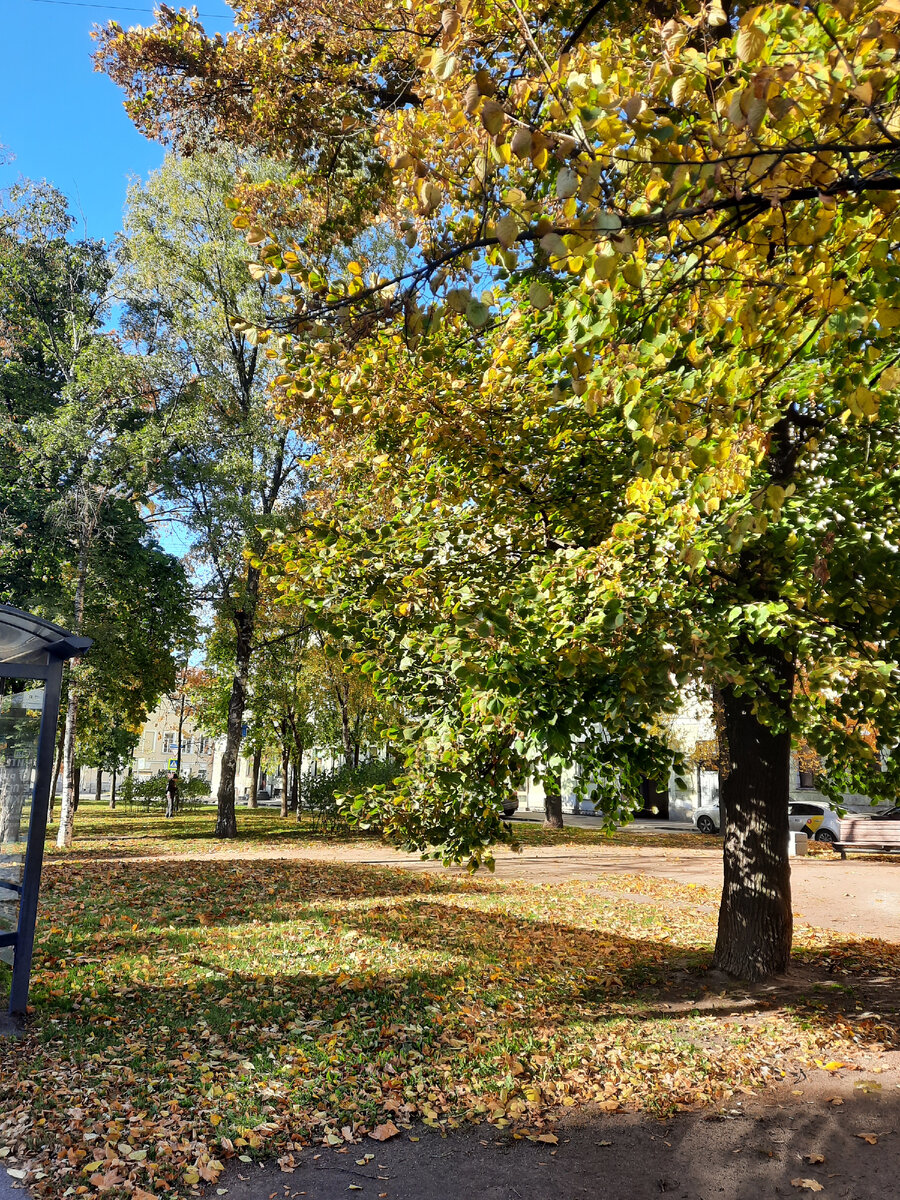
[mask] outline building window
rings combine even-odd
[[[162,749],[164,754],[175,753],[177,748],[177,735],[175,731],[166,731],[163,735],[163,745]]]

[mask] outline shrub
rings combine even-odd
[[[301,805],[312,812],[316,820],[323,828],[333,829],[338,827],[346,821],[346,806],[341,802],[346,798],[353,798],[372,787],[391,783],[398,774],[398,769],[395,764],[379,759],[372,759],[354,767],[345,764],[317,775],[307,774],[301,778],[300,793]]]
[[[168,773],[163,770],[148,779],[132,784],[129,802],[143,807],[148,812],[155,804],[165,805]],[[199,804],[211,794],[210,784],[206,779],[196,777],[188,779],[180,779],[178,807]]]

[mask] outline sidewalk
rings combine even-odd
[[[619,827],[631,833],[652,832],[694,832],[694,827],[690,821],[656,819],[639,819]],[[602,826],[602,819],[595,816],[564,813],[563,817],[564,825],[570,827],[597,830]],[[513,823],[520,821],[528,821],[534,823],[543,823],[545,814],[536,810],[524,810],[520,808],[512,819]]]
[[[727,1110],[679,1114],[664,1121],[646,1115],[590,1113],[563,1117],[545,1142],[530,1141],[490,1126],[457,1130],[444,1138],[420,1126],[383,1144],[368,1140],[336,1152],[315,1145],[294,1153],[295,1168],[287,1173],[274,1164],[230,1164],[217,1189],[230,1200],[343,1200],[351,1191],[364,1200],[548,1200],[649,1200],[664,1193],[681,1200],[750,1200],[820,1191],[824,1200],[880,1200],[895,1195],[900,1156],[895,1071],[880,1076],[884,1093],[866,1094],[855,1088],[859,1076],[818,1080],[813,1087],[799,1080],[754,1097],[735,1097]],[[839,1108],[827,1100],[836,1095],[843,1101]]]

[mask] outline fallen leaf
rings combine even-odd
[[[883,1086],[878,1082],[871,1080],[865,1079],[858,1082],[854,1085],[856,1089],[868,1094],[881,1091]]]
[[[393,1121],[388,1121],[383,1124],[377,1125],[368,1135],[371,1139],[382,1142],[399,1135],[401,1131]]]
[[[875,1133],[869,1132],[862,1132],[855,1135],[857,1137],[871,1145],[875,1145],[878,1141],[878,1137]]]
[[[816,1180],[811,1178],[803,1178],[799,1177],[791,1180],[791,1185],[796,1188],[815,1192],[824,1191],[823,1185]]]
[[[538,1135],[537,1140],[538,1142],[555,1145],[558,1145],[558,1139],[557,1135],[550,1133],[546,1133]]]
[[[827,1099],[826,1102],[836,1106],[842,1105],[844,1102],[842,1098],[838,1096],[834,1096]]]
[[[816,1153],[804,1154],[803,1158],[811,1164],[824,1163],[825,1159],[824,1155]]]

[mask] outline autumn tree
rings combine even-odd
[[[298,154],[298,192],[313,194],[328,161],[364,161],[364,187],[382,189],[381,211],[416,253],[399,274],[363,253],[335,275],[316,241],[290,244],[266,198],[243,193],[237,221],[265,267],[288,276],[290,313],[272,327],[284,364],[282,411],[360,426],[400,503],[389,524],[336,514],[317,538],[325,561],[304,570],[318,621],[349,620],[358,653],[391,688],[426,661],[451,680],[461,657],[480,671],[475,708],[482,755],[467,750],[440,767],[452,738],[431,714],[419,750],[419,791],[401,793],[397,829],[409,844],[441,839],[457,853],[482,844],[488,821],[473,799],[478,784],[510,778],[569,712],[568,744],[635,741],[690,676],[721,696],[729,770],[722,788],[726,874],[715,963],[753,979],[785,968],[792,942],[786,807],[790,737],[801,731],[845,783],[874,795],[895,782],[859,731],[876,710],[884,745],[896,745],[897,595],[897,310],[898,17],[891,3],[672,6],[663,22],[638,9],[464,0],[452,9],[426,0],[409,5],[356,5],[338,15],[319,4],[245,4],[249,27],[214,45],[194,19],[165,12],[155,30],[103,35],[100,59],[129,90],[132,112],[147,127],[179,138],[188,110],[239,139],[241,121],[269,146]],[[378,573],[375,587],[360,587],[360,558]],[[553,682],[543,710],[527,690]],[[332,548],[341,548],[349,582],[338,580]],[[339,52],[354,25],[352,62]],[[341,212],[366,221],[365,203]],[[338,94],[347,120],[334,122]]]
[[[58,842],[71,844],[79,763],[104,758],[100,745],[112,731],[134,730],[169,684],[174,671],[173,646],[192,620],[181,564],[157,544],[146,500],[152,481],[146,445],[150,417],[140,383],[117,337],[107,327],[114,299],[114,267],[103,243],[81,238],[65,197],[51,185],[22,182],[10,191],[0,215],[0,311],[4,353],[0,376],[2,438],[0,456],[0,548],[5,568],[0,589],[5,600],[39,613],[95,640],[90,661],[70,663],[66,678],[63,744],[63,799]]]
[[[229,631],[222,644],[231,646],[225,738],[216,827],[219,837],[236,835],[234,786],[256,630],[260,572],[247,555],[264,551],[258,528],[285,518],[302,493],[307,446],[299,432],[276,420],[267,403],[267,387],[277,371],[257,336],[255,323],[275,320],[281,308],[275,289],[281,274],[254,264],[250,275],[246,242],[233,228],[225,202],[239,173],[247,183],[267,178],[276,168],[222,149],[187,160],[171,157],[146,182],[131,188],[120,255],[129,302],[123,328],[142,355],[142,365],[155,405],[163,493],[159,505],[186,537],[196,596]]]

